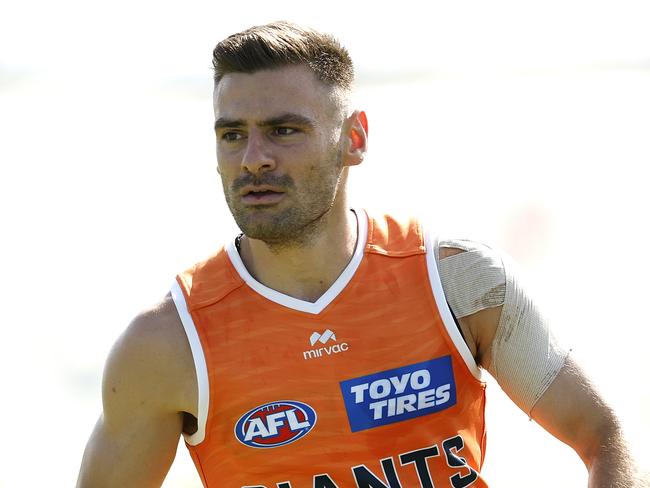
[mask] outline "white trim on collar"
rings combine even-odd
[[[355,250],[350,261],[343,271],[327,291],[315,302],[304,301],[279,292],[268,287],[254,279],[247,270],[232,240],[226,247],[227,253],[233,265],[240,276],[250,288],[269,300],[289,308],[316,315],[324,309],[343,291],[354,275],[362,260],[367,239],[368,225],[368,217],[364,211],[353,210],[357,218],[358,235]]]

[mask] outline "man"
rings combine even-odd
[[[584,374],[558,345],[534,306],[496,252],[468,241],[432,239],[417,221],[373,216],[348,206],[346,187],[349,168],[362,162],[366,152],[368,127],[365,114],[348,107],[354,67],[346,51],[330,36],[281,21],[230,36],[214,48],[214,104],[218,162],[225,198],[242,234],[209,259],[180,274],[171,292],[159,305],[140,314],[119,339],[108,358],[103,381],[103,411],[86,449],[77,485],[81,487],[160,487],[174,457],[179,435],[183,434],[204,486],[237,488],[432,487],[488,486],[480,474],[485,448],[485,389],[479,367],[489,370],[516,404],[559,439],[573,447],[589,469],[589,487],[641,487],[616,418]]]

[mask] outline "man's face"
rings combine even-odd
[[[234,73],[224,76],[216,87],[214,95],[218,166],[227,203],[239,227],[247,236],[276,245],[306,241],[333,205],[338,191],[342,168],[340,141],[344,115],[332,89],[319,81],[309,69],[303,66],[291,66],[252,74]]]

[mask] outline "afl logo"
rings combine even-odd
[[[270,448],[282,446],[296,441],[309,433],[316,424],[317,416],[315,410],[305,403],[287,400],[268,403],[257,407],[244,414],[237,422],[235,428],[235,436],[244,445],[256,448]]]

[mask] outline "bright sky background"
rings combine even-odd
[[[279,19],[298,21],[336,34],[349,49],[358,67],[358,106],[366,109],[370,120],[370,153],[363,166],[353,170],[351,191],[360,205],[421,213],[434,223],[437,231],[476,238],[504,248],[520,262],[522,272],[558,330],[622,416],[641,458],[648,453],[650,393],[643,370],[648,339],[647,298],[650,267],[644,253],[649,245],[647,167],[650,162],[650,3],[643,1],[522,1],[261,2],[24,0],[0,3],[0,177],[2,300],[1,407],[5,435],[0,447],[0,487],[73,486],[85,443],[101,410],[100,387],[102,365],[113,342],[134,315],[166,292],[175,274],[235,235],[215,171],[211,105],[211,49],[220,38],[253,25]],[[488,412],[488,451],[484,473],[494,487],[586,487],[585,470],[575,455],[525,418],[491,383]],[[192,488],[201,486],[182,445],[165,487]]]

